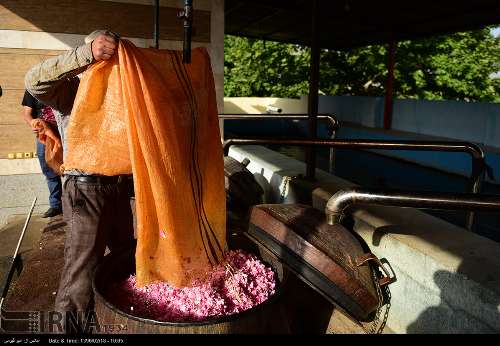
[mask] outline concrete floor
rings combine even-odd
[[[42,333],[52,331],[46,328],[48,312],[52,311],[64,259],[65,224],[62,220],[62,216],[44,220],[36,216],[30,222],[21,249],[20,263],[9,286],[9,291],[3,306],[2,315],[2,332],[19,334],[30,333]],[[23,217],[12,217],[7,225],[0,230],[0,235],[3,241],[0,250],[4,260],[12,258],[12,247],[16,244],[25,221]],[[0,278],[4,279],[11,266],[2,266]]]
[[[11,290],[15,287],[20,275],[29,273],[25,271],[26,260],[35,249],[39,249],[42,234],[49,224],[58,221],[54,219],[42,219],[40,215],[48,209],[48,190],[45,178],[40,171],[38,160],[32,159],[28,160],[0,160],[0,278],[2,288],[5,283],[11,266],[11,262],[24,225],[35,195],[37,199],[36,204],[22,243],[19,254],[21,259],[21,265],[15,273],[9,286]],[[30,275],[36,280],[37,276]]]
[[[9,222],[4,226],[0,228],[0,281],[2,289],[5,285],[9,285],[11,290],[15,286],[18,279],[25,271],[26,260],[34,249],[40,248],[40,242],[43,231],[47,228],[51,220],[47,219],[43,219],[36,215],[31,217],[30,221],[26,230],[19,252],[19,256],[21,265],[17,267],[10,284],[6,281],[9,274],[12,259],[26,220],[26,216],[22,215],[14,215],[9,218]],[[52,222],[57,221],[52,219]],[[58,222],[61,223],[62,219]],[[34,278],[36,279],[36,274]]]
[[[49,222],[44,219],[35,218],[30,224],[27,235],[23,243],[21,256],[23,264],[20,276],[11,284],[8,297],[5,304],[5,308],[10,311],[48,311],[52,310],[62,268],[64,261],[64,245],[66,229],[66,224],[62,221],[62,216],[51,218]],[[12,222],[8,224],[14,226],[20,226],[20,222]],[[15,229],[20,227],[10,227]]]
[[[43,213],[49,208],[48,199],[49,193],[45,178],[42,174],[24,174],[0,175],[0,227],[7,224],[10,218],[14,216],[27,215],[34,198],[36,195],[37,199],[34,215]]]

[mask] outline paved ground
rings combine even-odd
[[[48,220],[35,217],[30,222],[22,248],[20,266],[9,286],[9,291],[2,310],[2,331],[10,333],[42,333],[50,331],[57,332],[59,327],[48,327],[58,285],[64,259],[65,224],[61,216]],[[5,228],[0,230],[0,235],[4,240],[0,249],[2,255],[12,252],[11,247],[16,243],[25,220],[21,217],[13,217]],[[5,278],[9,266],[2,266],[1,278]]]
[[[5,308],[10,311],[52,311],[64,259],[65,224],[62,220],[62,217],[55,217],[45,224],[35,241],[27,241],[25,248],[32,244],[32,248],[22,253],[23,267],[21,275],[11,287],[5,304]]]
[[[22,215],[26,216],[35,196],[37,196],[37,201],[34,214],[39,214],[45,212],[48,208],[48,188],[43,174],[17,174],[15,175],[0,175],[0,227],[6,224],[13,215]]]

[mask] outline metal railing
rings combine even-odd
[[[469,142],[447,141],[388,141],[361,139],[349,140],[318,140],[290,139],[266,139],[262,138],[246,139],[234,139],[225,140],[223,144],[224,155],[228,155],[229,149],[232,145],[282,145],[306,147],[323,147],[351,149],[371,149],[394,150],[433,151],[456,152],[461,152],[468,153],[472,159],[472,165],[470,181],[470,185],[468,189],[471,193],[476,194],[480,192],[481,184],[485,169],[484,151],[477,145]],[[467,229],[472,230],[475,215],[472,210],[468,216],[466,225]]]
[[[444,193],[422,192],[390,190],[377,190],[359,188],[337,191],[328,201],[326,205],[325,211],[328,223],[332,225],[341,222],[347,208],[353,205],[376,205],[402,207],[445,210],[495,211],[500,213],[500,196],[490,195],[481,195],[466,193]]]
[[[306,114],[296,114],[288,113],[286,114],[223,114],[219,114],[219,119],[226,120],[264,120],[268,119],[277,120],[300,120],[307,121],[310,117]],[[340,127],[340,123],[333,114],[319,114],[317,117],[318,120],[324,120],[328,121],[329,125],[330,137],[333,141],[335,138],[336,131],[338,131]],[[329,156],[329,172],[333,174],[333,170],[335,158],[334,149],[330,147]]]

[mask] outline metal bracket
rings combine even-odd
[[[375,262],[376,265],[384,272],[385,276],[379,279],[379,283],[380,287],[382,287],[386,285],[388,285],[396,281],[395,276],[391,276],[391,275],[378,258],[372,253],[367,253],[367,254],[360,256],[356,258],[356,264],[358,267],[364,265],[370,261]]]

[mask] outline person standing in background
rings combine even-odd
[[[49,167],[45,159],[45,145],[40,142],[38,138],[37,129],[32,124],[34,119],[39,118],[49,124],[57,133],[57,126],[54,111],[50,106],[45,105],[32,96],[27,90],[25,93],[22,101],[23,111],[23,117],[25,121],[37,135],[36,142],[36,150],[41,169],[47,181],[49,192],[49,209],[43,214],[42,218],[53,217],[62,214],[62,204],[61,200],[62,192],[62,184],[60,176]]]

